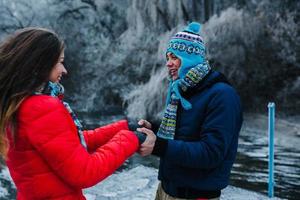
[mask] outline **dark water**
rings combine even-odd
[[[260,192],[266,194],[268,193],[268,137],[266,132],[259,130],[243,127],[240,138],[237,159],[232,170],[231,183],[233,185],[247,189]],[[276,197],[279,197],[294,200],[300,200],[300,194],[300,136],[281,135],[286,133],[277,132],[277,141],[275,137],[275,151],[274,155],[275,159],[274,165],[275,169],[274,176],[275,182],[274,193]]]
[[[256,127],[256,123],[248,123],[248,121],[253,121],[258,119],[246,118],[240,135],[238,153],[237,158],[232,170],[230,184],[242,188],[262,193],[267,195],[268,189],[268,139],[268,135],[266,131],[260,127]],[[275,186],[274,191],[276,197],[293,200],[300,200],[300,137],[295,135],[288,135],[288,133],[280,132],[275,132],[275,172],[274,176],[275,180]],[[154,156],[143,158],[136,154],[127,161],[119,170],[135,167],[139,165],[143,165],[158,168],[158,158]],[[94,118],[81,113],[81,119],[84,119],[87,128],[97,127],[98,125],[102,125],[124,117],[118,115],[102,118]],[[3,187],[10,191],[9,197],[4,199],[15,199],[15,190],[10,182],[4,179],[0,175],[0,181]],[[264,118],[257,121],[260,125],[266,123]]]

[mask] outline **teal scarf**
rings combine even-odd
[[[188,71],[183,79],[178,79],[174,81],[170,80],[167,98],[166,103],[166,107],[162,121],[158,131],[157,136],[166,139],[174,139],[176,127],[177,111],[180,102],[183,109],[188,110],[192,109],[191,103],[181,96],[189,89],[192,89],[209,73],[211,69],[208,63],[204,61],[204,63],[199,64],[192,68]]]
[[[33,94],[37,94],[35,95],[44,94],[49,95],[57,98],[61,100],[63,104],[70,114],[74,122],[76,127],[77,127],[78,133],[79,138],[80,142],[85,149],[87,149],[87,147],[83,134],[83,127],[77,116],[75,114],[71,108],[68,103],[63,101],[64,93],[64,88],[61,84],[57,83],[54,83],[50,81],[41,89],[43,90],[39,91],[38,91]]]

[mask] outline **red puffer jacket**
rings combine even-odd
[[[45,199],[58,200],[62,199],[66,200],[85,199],[82,193],[81,189],[89,187],[94,185],[113,173],[123,162],[137,150],[138,146],[138,140],[134,133],[128,130],[128,125],[126,120],[121,121],[89,131],[83,131],[88,148],[89,154],[80,143],[76,128],[72,118],[62,103],[56,98],[44,95],[30,96],[22,103],[18,113],[18,125],[17,136],[14,144],[12,137],[8,136],[10,142],[10,146],[7,159],[7,164],[18,191],[17,200],[30,200]]]

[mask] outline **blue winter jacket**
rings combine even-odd
[[[186,98],[192,105],[192,110],[185,110],[180,106],[177,114],[177,125],[174,140],[168,140],[164,152],[161,156],[159,170],[159,179],[164,183],[164,190],[169,194],[174,196],[176,193],[176,188],[192,188],[198,190],[220,190],[224,188],[228,185],[230,172],[236,156],[238,144],[238,139],[239,133],[242,123],[242,112],[240,99],[234,88],[224,82],[219,82],[209,85],[210,81],[221,75],[217,72],[211,72],[208,76],[199,86],[202,90],[193,94]]]

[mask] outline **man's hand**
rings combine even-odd
[[[142,156],[146,156],[151,154],[155,145],[156,137],[156,136],[153,132],[153,131],[144,127],[142,128],[138,128],[137,130],[146,134],[147,136],[145,141],[140,145],[139,154]],[[147,122],[146,119],[145,121]],[[149,122],[148,123],[151,125]]]
[[[148,129],[152,129],[152,127],[151,123],[146,120],[142,119],[141,118],[138,122],[138,125],[141,125],[139,126],[144,127]]]

